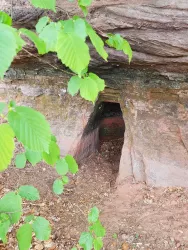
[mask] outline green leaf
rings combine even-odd
[[[0,35],[1,33],[0,40],[0,78],[3,78],[5,73],[9,68],[13,60],[17,53],[17,43],[15,37],[15,35],[12,28],[4,24],[0,23]]]
[[[85,40],[87,36],[85,21],[83,19],[79,18],[74,21],[74,26],[75,34],[81,38],[81,39],[85,41]]]
[[[70,179],[66,176],[63,176],[62,179],[63,185],[68,184],[69,180]]]
[[[70,250],[77,250],[77,247],[74,247]],[[71,0],[69,0],[69,1],[70,1]]]
[[[57,142],[57,139],[52,133],[51,137],[51,141]]]
[[[99,220],[97,220],[93,225],[89,227],[91,231],[93,231],[97,237],[104,237],[106,233],[106,232],[105,228],[104,228]]]
[[[100,78],[96,75],[92,73],[90,73],[89,76],[82,79],[80,87],[80,96],[89,101],[95,102],[98,96],[99,92],[104,90],[105,86],[104,80]]]
[[[87,16],[88,12],[88,11],[87,7],[80,5],[79,6],[83,12],[85,17]]]
[[[0,114],[2,114],[6,106],[6,103],[2,102],[0,102]]]
[[[32,227],[31,225],[27,223],[28,224],[23,224],[18,230],[16,235],[18,242],[19,250],[29,250],[31,245],[32,237]]]
[[[54,181],[53,185],[53,189],[54,193],[58,195],[62,194],[64,190],[64,186],[62,180],[57,179],[57,180]]]
[[[86,6],[86,7],[90,6],[93,0],[78,0],[79,5]]]
[[[83,232],[81,235],[80,239],[79,240],[79,244],[82,248],[83,247],[84,250],[91,250],[93,245],[93,239],[92,235],[88,232]]]
[[[27,185],[23,185],[25,186],[20,186],[19,190],[18,191],[19,195],[23,198],[30,201],[35,201],[40,199],[40,196],[38,191],[35,187]]]
[[[74,158],[70,155],[68,155],[63,159],[65,159],[68,165],[69,169],[69,170],[72,174],[76,174],[78,171],[78,165]]]
[[[74,19],[68,19],[70,20],[63,21],[64,32],[67,33],[71,33],[78,36],[79,37],[84,41],[86,40],[87,34],[86,29],[86,25],[84,20],[76,16],[74,17],[72,18]]]
[[[11,100],[9,104],[9,105],[11,108],[15,108],[16,106],[16,105],[15,101]]]
[[[28,107],[20,106],[21,107],[16,107],[14,112],[13,110],[8,113],[8,121],[14,132],[18,140],[24,144],[24,146],[33,151],[45,152],[49,152],[49,146],[51,139],[51,133],[49,123],[46,121],[44,116],[40,113]]]
[[[50,142],[49,150],[49,154],[45,152],[43,154],[43,158],[47,164],[52,165],[52,166],[56,163],[60,156],[60,150],[58,145],[53,141]]]
[[[77,76],[72,76],[69,82],[68,83],[68,93],[72,95],[73,96],[78,93],[78,92],[80,88],[81,81],[82,79]]]
[[[46,26],[50,20],[48,16],[43,16],[45,17],[40,18],[38,22],[35,27],[36,27],[36,29],[37,33],[41,33],[42,31]]]
[[[86,67],[83,71],[82,69],[81,76],[84,77],[87,73],[88,71],[88,67]]]
[[[93,207],[90,211],[89,215],[88,216],[88,222],[90,223],[94,223],[98,220],[99,216],[99,211],[97,207]]]
[[[0,11],[0,23],[1,23],[11,26],[12,24],[12,19],[7,13]]]
[[[31,3],[37,8],[48,9],[53,11],[56,12],[55,8],[56,6],[56,0],[31,0]]]
[[[126,40],[118,34],[112,35],[114,34],[109,34],[109,38],[110,39],[106,40],[106,42],[109,46],[115,48],[117,50],[121,50],[128,56],[129,62],[129,64],[132,59],[132,50],[130,45],[127,40]]]
[[[38,53],[43,55],[44,54],[48,51],[46,51],[46,46],[43,40],[38,37],[33,31],[28,30],[24,28],[20,29],[21,34],[22,34],[28,37],[35,45],[38,51]]]
[[[7,214],[1,213],[0,216],[0,241],[1,239],[3,243],[6,244],[7,242],[7,240],[6,235],[7,235],[11,222],[10,224],[9,216]]]
[[[31,215],[26,216],[25,218],[25,222],[28,223],[32,221],[34,221],[35,217],[32,213]]]
[[[32,226],[37,239],[42,241],[50,239],[49,238],[51,233],[51,229],[49,221],[42,217],[37,217]]]
[[[112,239],[117,239],[118,237],[118,236],[115,232],[112,237],[114,238]]]
[[[94,80],[97,85],[99,91],[103,91],[105,87],[105,83],[103,79],[99,78],[96,74],[92,73],[89,73],[89,77],[93,80]]]
[[[42,160],[42,153],[40,152],[36,152],[28,150],[27,150],[25,154],[28,161],[34,166]]]
[[[17,223],[19,220],[22,214],[22,200],[19,194],[15,194],[15,192],[10,192],[8,193],[0,199],[0,213],[7,213],[11,222],[11,224]]]
[[[61,59],[62,63],[66,65],[68,67],[73,71],[79,74],[88,66],[90,60],[89,49],[87,45],[81,38],[76,35],[71,33],[67,34],[63,31],[59,33],[57,45],[57,54],[59,59]]]
[[[79,6],[82,10],[85,16],[87,16],[88,12],[87,7],[91,5],[92,1],[93,0],[78,0],[78,4]]]
[[[0,127],[0,172],[6,169],[10,163],[13,156],[14,151],[15,147],[14,138],[14,133],[11,128],[8,124],[1,124]]]
[[[124,40],[123,48],[123,52],[127,55],[129,59],[129,64],[131,62],[133,54],[130,44],[129,45],[128,41]]]
[[[94,250],[101,250],[103,246],[103,242],[101,238],[96,238],[93,240]]]
[[[46,52],[52,51],[50,52],[56,52],[57,40],[58,34],[61,28],[61,24],[52,22],[46,26],[42,31],[39,36],[39,38],[43,40],[45,42],[46,46]]]
[[[56,170],[59,175],[66,175],[67,174],[69,169],[68,166],[68,165],[65,159],[64,158],[59,160],[58,160],[56,164]]]
[[[98,96],[99,91],[98,88],[97,84],[93,79],[89,77],[84,77],[86,78],[82,79],[80,87],[80,93],[81,97],[89,101],[92,101],[94,103]]]
[[[15,163],[17,168],[20,168],[21,169],[25,167],[26,163],[26,157],[24,153],[20,154],[19,153],[16,157]]]
[[[107,61],[108,55],[104,48],[104,43],[102,39],[100,38],[92,27],[92,26],[87,23],[86,24],[87,30],[87,34],[88,34],[91,41],[96,50],[101,57],[106,61]]]
[[[26,44],[24,40],[20,37],[20,35],[17,30],[15,30],[13,31],[17,46],[16,51],[17,53],[22,50],[22,47]]]

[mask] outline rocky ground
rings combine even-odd
[[[132,180],[127,180],[118,187],[115,186],[115,179],[117,178],[119,153],[121,149],[122,141],[113,141],[108,143],[102,143],[100,153],[92,156],[80,165],[80,169],[78,174],[70,178],[71,180],[67,186],[63,195],[57,196],[52,193],[52,185],[56,175],[54,169],[47,166],[43,163],[35,167],[27,166],[24,170],[19,170],[12,166],[6,171],[0,174],[0,197],[10,190],[15,190],[19,185],[29,184],[33,185],[39,189],[41,196],[40,201],[31,203],[29,202],[24,202],[24,217],[28,214],[32,213],[46,217],[50,222],[53,229],[51,239],[46,242],[39,242],[35,239],[33,240],[32,249],[39,250],[70,250],[72,246],[76,245],[78,241],[80,233],[87,229],[87,222],[86,218],[90,208],[95,205],[101,210],[101,219],[107,230],[107,234],[104,241],[106,250],[116,250],[120,249],[125,250],[132,249],[161,250],[165,249],[170,250],[176,249],[183,250],[188,249],[188,190],[181,188],[156,188],[148,187],[144,184],[137,184]],[[9,238],[7,246],[3,246],[0,242],[0,249],[7,250],[16,250],[15,229],[9,231]]]

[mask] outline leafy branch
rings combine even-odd
[[[54,69],[62,72],[69,75],[75,75],[73,72],[67,71],[60,68],[52,64],[45,60],[44,60],[41,58],[33,54],[26,49],[24,48],[21,49],[31,56],[36,58],[41,62],[48,65]]]
[[[99,211],[97,207],[93,207],[90,211],[88,217],[88,221],[89,225],[88,230],[87,232],[83,232],[80,237],[79,242],[79,246],[83,248],[85,250],[90,250],[92,249],[97,250],[101,250],[103,246],[103,237],[105,236],[106,232],[105,228],[102,225],[99,219]],[[77,247],[75,247],[70,250],[77,250]]]

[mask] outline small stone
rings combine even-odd
[[[122,250],[129,250],[129,244],[125,242],[122,244]]]
[[[176,240],[172,237],[170,237],[170,240],[173,242]]]
[[[176,247],[178,248],[182,245],[180,243],[177,243]]]
[[[44,243],[45,248],[46,248],[50,249],[48,248],[52,249],[55,248],[55,244],[56,243],[52,242],[52,240],[49,240]]]
[[[164,242],[165,248],[168,248],[169,244],[168,241],[165,240]]]
[[[55,216],[53,216],[51,217],[52,221],[59,222],[60,220],[60,218]]]
[[[121,236],[122,240],[126,240],[127,239],[127,235],[126,234],[122,234]]]
[[[38,250],[43,250],[44,248],[45,247],[41,244],[39,244],[35,245],[35,248],[33,249]]]

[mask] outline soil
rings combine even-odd
[[[40,202],[24,202],[24,216],[32,213],[43,216],[49,220],[53,229],[51,239],[46,242],[40,242],[35,239],[33,240],[32,249],[39,250],[45,249],[50,250],[69,250],[77,244],[81,232],[87,230],[87,216],[89,209],[95,205],[100,209],[101,213],[100,219],[106,228],[107,234],[104,240],[104,249],[109,250],[116,250],[120,249],[125,250],[131,249],[160,250],[166,249],[168,250],[179,249],[183,250],[188,249],[188,189],[178,188],[155,188],[146,186],[144,183],[137,184],[132,180],[126,180],[118,186],[114,185],[117,175],[122,141],[105,142],[101,143],[99,154],[93,155],[80,165],[79,173],[74,176],[70,176],[70,182],[66,187],[64,192],[61,196],[57,196],[52,193],[52,185],[57,176],[54,169],[42,163],[35,167],[29,165],[24,169],[20,170],[12,166],[6,171],[0,174],[0,198],[9,191],[18,188],[20,185],[29,184],[33,185],[39,189],[41,196]],[[15,229],[11,229],[8,235],[9,238],[6,247],[0,243],[0,249],[13,250],[18,249],[16,244],[15,235]]]

